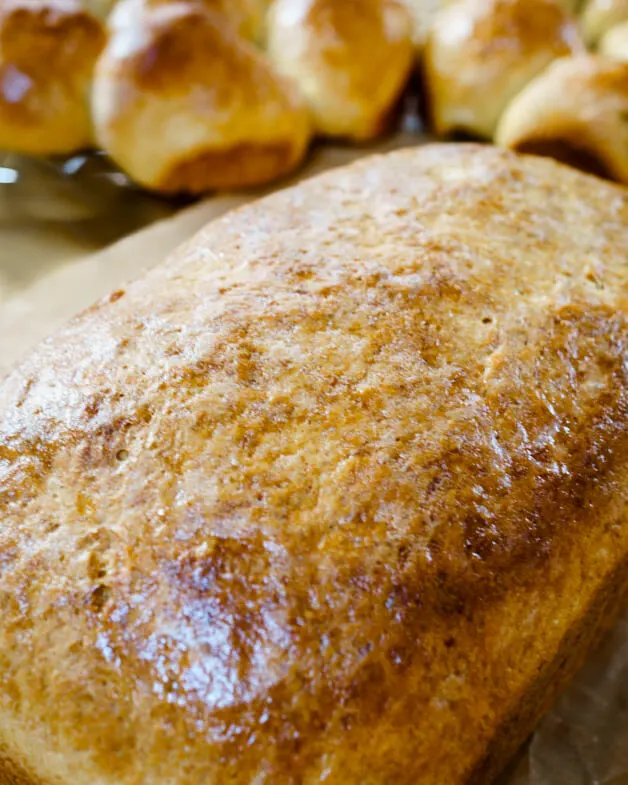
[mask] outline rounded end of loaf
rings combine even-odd
[[[310,139],[310,114],[293,87],[274,73],[260,54],[238,35],[230,20],[221,13],[184,2],[147,6],[134,0],[123,0],[111,16],[111,38],[97,66],[93,91],[93,109],[97,140],[103,148],[136,182],[153,190],[169,194],[180,193],[199,194],[210,190],[246,187],[264,184],[293,170],[304,158]]]
[[[561,59],[552,64],[517,96],[504,113],[496,134],[496,143],[519,152],[552,157],[584,171],[628,184],[628,64],[614,61],[597,55],[585,55],[578,57]]]
[[[609,30],[602,38],[599,44],[599,53],[604,56],[612,59],[624,62],[628,62],[628,20]]]
[[[491,139],[502,112],[512,98],[550,62],[558,57],[584,51],[584,46],[580,39],[576,21],[554,0],[460,0],[443,9],[437,16],[428,39],[424,59],[426,75],[428,112],[434,131],[441,136],[461,132],[482,138]]]
[[[268,17],[268,51],[270,59],[280,72],[297,84],[311,110],[316,130],[324,136],[344,138],[359,142],[374,138],[386,130],[394,108],[406,84],[413,66],[414,54],[411,19],[408,10],[399,0],[357,0],[339,3],[335,0],[275,0]]]
[[[628,19],[628,0],[589,0],[582,11],[581,20],[581,25],[585,39],[590,46],[596,46],[605,33],[618,24]]]
[[[5,0],[0,6],[0,149],[27,155],[64,155],[92,146],[93,134],[89,106],[89,91],[95,63],[105,43],[106,33],[102,22],[75,0]]]

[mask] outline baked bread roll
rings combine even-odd
[[[628,372],[627,367],[628,191],[545,159],[525,158],[489,146],[426,146],[360,161],[218,219],[148,277],[115,292],[40,346],[0,386],[0,781],[82,785],[303,783],[309,785],[486,785],[530,731],[624,600],[628,581]]]
[[[598,55],[587,55],[575,58],[565,58],[555,62],[514,99],[502,117],[496,136],[497,143],[515,150],[551,156],[584,170],[628,184],[628,64],[614,61]]]
[[[611,28],[601,39],[599,45],[599,53],[607,57],[621,61],[628,62],[628,20]]]
[[[386,129],[392,111],[407,81],[413,62],[411,20],[408,11],[400,0],[348,0],[342,3],[335,0],[275,0],[269,11],[268,22],[268,56],[281,73],[295,81],[310,106],[317,131],[324,135],[361,141],[373,138]]]
[[[427,43],[425,58],[427,106],[431,124],[438,135],[462,132],[484,138],[492,138],[501,114],[511,99],[554,58],[583,50],[576,23],[554,0],[459,0],[444,8],[437,16]]]
[[[89,108],[89,91],[95,62],[105,42],[105,30],[101,21],[74,0],[0,0],[0,149],[33,155],[65,154],[92,145],[93,137]]]
[[[587,40],[590,45],[595,45],[610,28],[628,19],[628,0],[589,0],[582,11],[582,26]]]
[[[229,17],[218,11],[189,2],[146,4],[133,0],[122,0],[112,15],[110,40],[96,68],[93,92],[94,121],[98,143],[135,181],[151,189],[167,193],[200,193],[211,189],[249,186],[265,183],[294,169],[302,160],[310,139],[310,117],[295,87],[274,72],[261,54],[238,34]]]

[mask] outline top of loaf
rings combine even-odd
[[[259,201],[215,221],[164,264],[94,306],[36,349],[2,384],[0,404],[0,753],[46,783],[304,783],[463,782],[479,758],[537,667],[558,645],[553,628],[581,612],[579,588],[560,622],[539,587],[543,574],[557,595],[573,585],[547,565],[575,541],[604,543],[617,517],[616,471],[625,451],[628,209],[627,191],[553,163],[476,145],[434,145],[368,159]],[[535,601],[547,607],[547,631],[534,613]],[[597,568],[589,564],[574,586],[582,587]]]

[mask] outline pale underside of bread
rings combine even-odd
[[[520,744],[611,620],[625,593],[628,541],[626,475],[628,198],[624,190],[548,161],[473,145],[430,146],[363,161],[258,202],[211,224],[164,265],[88,310],[28,357],[0,386],[0,743],[0,782],[15,785],[251,785],[389,785],[466,785],[489,782]]]

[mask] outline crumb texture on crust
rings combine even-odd
[[[106,298],[44,343],[3,382],[0,397],[0,742],[46,783],[137,785],[141,783],[335,785],[459,785],[488,776],[526,735],[624,587],[628,549],[626,518],[627,304],[628,196],[624,190],[545,160],[472,145],[436,145],[360,161],[234,212],[213,223],[151,274]]]

